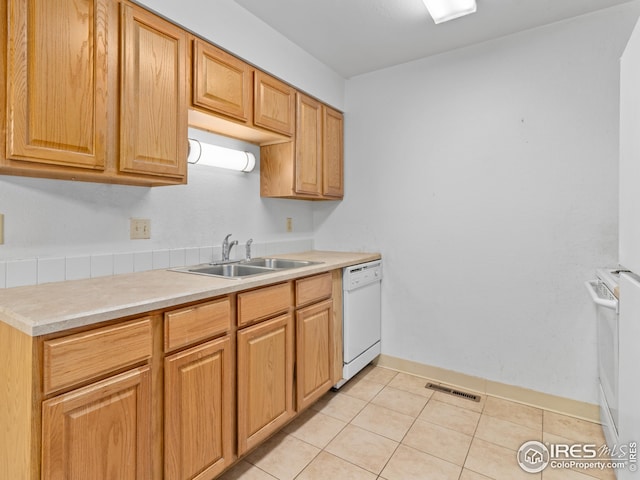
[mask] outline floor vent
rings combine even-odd
[[[425,387],[431,389],[444,393],[471,400],[471,401],[480,402],[481,398],[480,395],[477,395],[457,390],[441,385],[431,383],[427,383]]]

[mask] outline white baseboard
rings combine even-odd
[[[391,356],[381,354],[374,363],[379,366],[422,377],[435,383],[444,384],[477,393],[489,395],[547,410],[600,424],[600,417],[598,405],[566,398],[516,386],[493,381],[449,370]]]

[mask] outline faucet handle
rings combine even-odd
[[[224,262],[229,260],[229,255],[231,246],[229,244],[229,238],[230,238],[232,234],[227,234],[224,239],[222,245],[222,261]]]
[[[251,239],[247,240],[246,245],[246,258],[244,258],[248,261],[251,260],[251,245],[253,241],[252,237]]]

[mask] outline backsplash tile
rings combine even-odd
[[[265,244],[261,243],[253,243],[251,246],[251,254],[252,258],[266,256],[266,248]],[[246,250],[246,243],[245,245],[245,252]]]
[[[174,268],[184,266],[188,265],[185,263],[186,253],[184,248],[180,249],[170,249],[170,267]]]
[[[99,255],[91,255],[91,278],[106,276],[110,276],[114,274],[114,254],[103,254]]]
[[[207,247],[200,247],[199,252],[199,261],[196,263],[209,263],[213,261],[213,249],[212,245]]]
[[[37,259],[28,259],[26,260],[15,260],[6,262],[6,287],[8,288],[20,286],[33,285],[37,283]]]
[[[64,257],[56,257],[54,258],[39,258],[37,261],[37,283],[39,284],[66,280],[65,279],[66,275],[66,262]]]
[[[91,277],[91,256],[78,256],[76,257],[66,257],[66,270],[65,279],[69,280],[86,279]]]
[[[0,288],[7,288],[68,280],[84,279],[152,270],[192,265],[222,260],[222,247],[218,246],[190,247],[150,251],[110,253],[90,255],[12,260],[0,261]],[[259,242],[252,243],[252,257],[258,257],[286,253],[294,253],[313,249],[313,239],[300,239],[288,241],[263,243]],[[233,261],[244,259],[246,254],[246,242],[233,247],[230,257]]]
[[[152,252],[152,269],[165,269],[170,267],[170,250],[157,250]]]
[[[185,248],[185,266],[191,265],[195,265],[200,263],[200,248],[196,247]]]
[[[147,252],[134,252],[134,271],[139,272],[151,270],[153,269],[153,255],[151,251]]]
[[[134,253],[114,253],[113,265],[114,275],[132,273],[134,272]]]

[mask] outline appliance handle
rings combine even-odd
[[[598,296],[597,292],[594,285],[597,285],[597,280],[593,280],[591,281],[586,281],[585,286],[591,297],[594,303],[601,306],[615,310],[617,310],[618,302],[617,300],[604,299]]]

